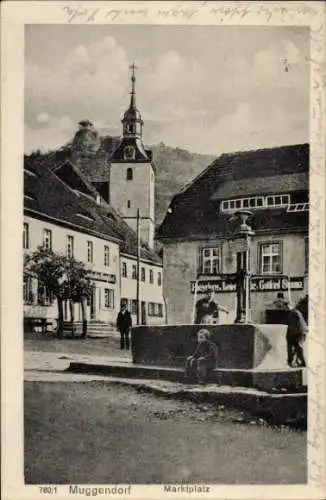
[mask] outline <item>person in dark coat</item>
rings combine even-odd
[[[126,302],[122,302],[120,312],[118,313],[116,325],[120,333],[120,348],[121,350],[125,349],[129,349],[129,332],[132,325],[132,320],[130,312],[128,311]]]
[[[214,295],[212,290],[208,290],[206,296],[202,299],[199,300],[196,304],[196,309],[195,324],[209,324],[213,323],[214,318],[218,323],[219,311],[221,310],[227,313],[230,313],[227,309],[221,306],[213,300]]]
[[[306,366],[306,363],[303,348],[306,337],[308,330],[307,324],[302,314],[297,307],[293,307],[289,305],[288,321],[287,323],[288,325],[286,337],[287,343],[287,361],[289,366],[293,368],[295,360],[297,366],[304,367]]]
[[[273,303],[274,308],[278,310],[288,310],[289,302],[284,298],[284,294],[283,292],[279,292],[278,291],[276,300]]]
[[[217,366],[217,348],[215,344],[209,340],[209,331],[205,329],[198,330],[197,337],[198,341],[195,350],[192,355],[188,357],[186,361],[185,374],[187,380],[205,384],[207,381],[211,372]]]

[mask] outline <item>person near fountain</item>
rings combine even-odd
[[[284,298],[284,294],[283,292],[279,292],[278,291],[277,296],[276,300],[273,303],[274,308],[278,310],[288,310],[288,307],[289,301],[288,301]]]
[[[200,329],[197,334],[197,344],[195,350],[192,355],[188,357],[186,361],[185,372],[186,380],[189,382],[197,382],[204,385],[208,381],[210,374],[217,364],[217,347],[209,338],[210,335],[208,330],[204,329]]]
[[[121,304],[121,308],[119,313],[118,313],[116,325],[120,333],[120,348],[121,350],[125,349],[129,349],[129,332],[132,325],[132,320],[131,315],[127,308],[127,304],[124,300]]]
[[[199,300],[196,304],[195,324],[212,324],[214,321],[218,323],[219,312],[220,310],[226,312],[228,315],[229,310],[220,305],[213,300],[214,295],[213,290],[209,289],[208,290],[204,298]]]
[[[306,363],[303,348],[307,333],[308,333],[308,327],[306,322],[302,314],[298,308],[288,304],[288,312],[289,310],[287,325],[288,325],[286,337],[287,345],[287,362],[290,367],[295,367],[294,363],[300,367],[305,367]]]

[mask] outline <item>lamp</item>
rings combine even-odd
[[[237,265],[237,312],[236,323],[251,323],[250,304],[250,242],[251,238],[254,234],[254,232],[247,222],[254,214],[248,210],[241,210],[234,213],[229,220],[231,222],[235,221],[240,223],[232,238],[240,241],[243,240],[242,249],[240,255],[241,256]]]

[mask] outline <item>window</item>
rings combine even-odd
[[[157,281],[158,286],[161,286],[162,284],[162,276],[161,272],[158,272]]]
[[[149,271],[149,281],[152,285],[154,281],[153,271],[151,268]]]
[[[23,282],[23,298],[24,304],[30,304],[30,305],[34,303],[33,289],[32,286],[32,278],[29,276],[25,276]]]
[[[121,266],[121,270],[122,276],[123,277],[127,278],[127,264],[126,262],[122,262]]]
[[[127,208],[131,208],[131,202],[129,199],[127,202]]]
[[[108,246],[106,244],[104,247],[104,266],[109,266],[110,264],[110,250]]]
[[[306,275],[309,271],[309,238],[307,237],[306,236],[304,240],[305,246],[304,245],[305,257],[305,273]]]
[[[87,262],[92,263],[93,263],[93,242],[91,241],[87,241]]]
[[[132,265],[132,279],[137,279],[137,267],[136,265]]]
[[[51,250],[52,248],[52,231],[48,229],[44,229],[43,232],[43,245],[44,249]]]
[[[288,207],[290,203],[290,197],[289,193],[284,195],[271,195],[263,197],[261,196],[231,200],[225,200],[221,202],[221,211],[231,211],[250,208],[250,209],[259,208],[282,207]]]
[[[24,223],[23,226],[23,247],[24,249],[28,249],[29,247],[29,225],[28,223]]]
[[[145,269],[143,266],[141,269],[141,281],[145,282],[145,277],[146,279],[145,273]]]
[[[270,242],[266,243],[259,243],[259,250],[260,274],[267,274],[282,273],[282,266],[281,243],[279,242]]]
[[[131,314],[137,314],[137,300],[133,299],[131,301],[131,305],[130,310]]]
[[[69,235],[67,236],[66,245],[66,253],[68,258],[72,258],[74,255],[74,240],[73,236]]]
[[[163,315],[163,305],[159,303],[153,303],[149,302],[148,305],[148,315],[151,316],[162,317]]]
[[[114,309],[114,302],[115,297],[114,290],[112,289],[105,289],[105,307],[109,309]]]
[[[126,175],[126,180],[131,181],[129,180],[133,180],[133,172],[132,168],[128,167],[130,168],[127,168]]]
[[[210,247],[208,248],[204,248],[201,250],[202,266],[202,273],[206,275],[217,275],[220,271],[220,247]]]
[[[134,133],[135,129],[134,124],[130,124],[130,122],[127,126],[127,132],[130,133]]]

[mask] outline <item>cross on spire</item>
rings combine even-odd
[[[130,69],[132,70],[132,80],[136,79],[135,78],[135,70],[138,69],[138,68],[134,62],[130,65]]]
[[[134,62],[129,67],[132,71],[131,81],[132,83],[131,90],[130,95],[131,93],[131,98],[130,107],[133,108],[135,107],[135,80],[136,82],[135,70],[138,69],[138,68]]]

